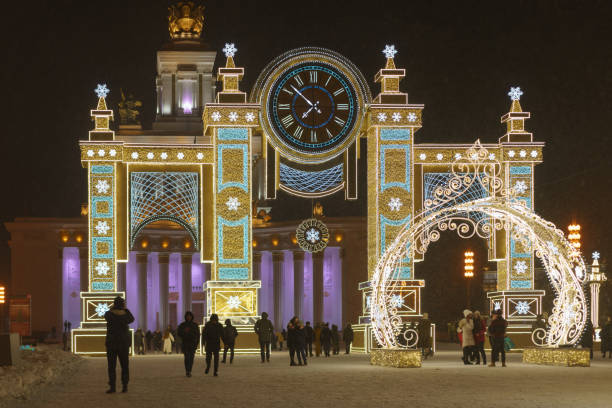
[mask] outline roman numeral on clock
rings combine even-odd
[[[342,119],[336,116],[335,118],[334,116],[334,123],[335,121],[338,125],[343,126],[345,124],[345,120]]]
[[[311,142],[316,143],[317,141],[317,136],[316,131],[312,130],[310,132],[310,136]]]
[[[330,130],[326,128],[326,132],[328,136],[329,140],[330,139],[334,136],[333,135]]]
[[[298,126],[293,133],[293,136],[298,139],[301,139],[302,134],[304,130],[302,127]]]
[[[325,86],[327,86],[331,79],[332,78],[331,75],[330,75],[325,83]]]
[[[302,86],[304,83],[299,75],[299,74],[294,77],[294,78],[298,85],[298,86]]]
[[[337,96],[344,92],[344,88],[340,88],[334,92],[333,93],[334,96]]]
[[[348,104],[338,104],[337,107],[338,110],[348,110]]]
[[[290,105],[288,104],[279,104],[278,107],[279,110],[286,110],[290,109]]]
[[[293,95],[293,92],[292,91],[285,88],[282,88],[282,92],[283,91],[289,94],[289,95]]]
[[[281,120],[281,121],[287,128],[291,126],[294,122],[292,115],[285,115]]]
[[[313,83],[317,83],[317,79],[318,73],[317,71],[309,71],[310,82]]]

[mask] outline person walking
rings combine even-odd
[[[320,323],[316,323],[314,330],[314,337],[315,351],[316,357],[320,357],[322,353],[321,336],[322,328]]]
[[[423,358],[427,359],[428,356],[433,355],[432,347],[431,330],[431,322],[428,317],[428,313],[423,313],[423,317],[419,320],[417,328],[418,339],[417,342],[417,347],[421,349]]]
[[[235,340],[238,335],[237,329],[232,324],[231,319],[226,319],[225,322],[226,326],[223,329],[223,335],[224,351],[223,356],[222,363],[226,363],[226,359],[228,351],[230,351],[230,364],[233,364],[234,354]]]
[[[217,314],[212,314],[209,321],[205,325],[202,332],[202,339],[205,344],[206,360],[206,365],[205,374],[209,373],[212,358],[214,357],[214,376],[218,376],[220,344],[224,329],[220,323]]]
[[[297,325],[298,319],[295,315],[289,322],[287,326],[287,346],[289,350],[290,360],[290,366],[294,366],[298,364],[295,363],[296,345]]]
[[[482,357],[482,364],[485,365],[487,364],[486,359],[486,354],[484,349],[485,335],[487,329],[486,320],[482,318],[479,311],[474,311],[474,335],[475,345],[476,365],[479,365]]]
[[[350,354],[351,345],[354,338],[354,333],[351,324],[349,323],[344,329],[342,334],[343,340],[345,347],[345,354]]]
[[[495,367],[495,364],[498,360],[500,352],[501,354],[502,367],[506,367],[504,342],[507,325],[507,321],[503,318],[501,309],[494,310],[491,323],[489,326],[488,331],[492,340],[492,351],[490,367]]]
[[[330,357],[331,341],[332,341],[331,336],[331,331],[329,328],[329,323],[326,322],[322,327],[321,331],[320,340],[321,338],[321,343],[325,357]]]
[[[151,352],[152,350],[153,333],[149,330],[146,331],[145,337],[147,352]]]
[[[459,323],[458,331],[462,336],[462,341],[463,355],[462,359],[465,365],[471,365],[470,356],[472,355],[475,344],[473,332],[474,328],[473,315],[470,310],[467,309],[463,311],[464,317]]]
[[[144,349],[144,335],[141,328],[138,328],[134,334],[134,347],[136,354],[140,355],[144,355],[145,354]]]
[[[304,326],[305,336],[305,343],[306,343],[305,348],[307,355],[308,353],[311,358],[313,355],[312,346],[314,338],[314,331],[312,327],[311,326],[309,321],[307,321],[305,327]]]
[[[601,351],[604,359],[608,351],[608,359],[612,358],[612,317],[608,316],[605,323],[603,325],[600,332],[601,346]]]
[[[118,357],[121,368],[121,372],[122,392],[127,392],[129,379],[129,350],[131,343],[131,337],[129,329],[129,324],[133,322],[134,318],[130,311],[126,308],[124,299],[120,297],[116,297],[110,310],[105,313],[104,317],[107,323],[107,330],[105,342],[107,357],[109,384],[109,388],[106,393],[116,393],[116,365]]]
[[[339,348],[340,338],[339,333],[337,325],[333,324],[331,330],[332,350],[333,355],[338,355],[340,347]]]
[[[294,345],[295,351],[297,355],[298,365],[307,365],[306,342],[306,335],[303,323],[297,319],[295,323],[296,327],[294,329]]]
[[[258,339],[260,344],[261,362],[262,363],[270,361],[270,347],[273,335],[274,335],[274,329],[272,324],[270,320],[268,320],[268,314],[263,311],[261,319],[256,322],[254,328],[255,333],[258,335]]]
[[[593,360],[593,346],[594,330],[593,325],[590,319],[588,319],[581,339],[580,343],[583,348],[588,348],[590,351],[590,359]]]
[[[170,326],[168,326],[168,328],[164,331],[163,338],[163,353],[166,354],[171,354],[172,352],[172,343],[174,340],[174,338],[172,334]]]
[[[184,356],[184,364],[187,377],[191,377],[192,368],[194,362],[195,354],[198,344],[200,333],[199,326],[194,321],[194,316],[191,311],[187,311],[184,316],[185,321],[180,324],[177,330],[177,340],[180,339]]]

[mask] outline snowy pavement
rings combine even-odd
[[[106,395],[106,360],[102,358],[87,358],[70,379],[61,384],[52,384],[41,389],[33,400],[15,402],[10,406],[31,408],[44,407],[130,408],[149,407],[205,407],[209,406],[240,407],[354,407],[372,405],[379,407],[442,407],[446,408],[509,407],[612,407],[612,360],[603,360],[598,355],[590,368],[571,368],[527,365],[520,363],[521,354],[509,354],[507,367],[462,366],[459,351],[440,351],[433,359],[428,359],[420,369],[400,369],[371,366],[367,355],[341,355],[328,358],[312,358],[307,367],[289,367],[287,352],[274,352],[270,364],[261,364],[258,356],[236,356],[233,366],[221,364],[219,378],[204,374],[204,357],[196,356],[193,378],[185,378],[181,355],[151,355],[134,357],[130,359],[131,379],[129,393]]]

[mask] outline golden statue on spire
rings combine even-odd
[[[200,5],[196,5],[191,1],[180,1],[169,7],[168,23],[170,36],[173,40],[184,39],[198,39],[201,35],[203,27],[204,13],[203,15],[204,6]]]

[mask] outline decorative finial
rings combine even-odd
[[[592,253],[592,257],[595,261],[596,260],[600,259],[600,253],[597,251],[596,251]]]
[[[508,94],[509,95],[512,101],[516,101],[520,100],[520,99],[523,94],[523,93],[520,88],[521,87],[511,87],[511,88]]]
[[[397,52],[394,45],[386,45],[383,51],[382,51],[386,58],[394,58],[394,57]]]
[[[234,43],[226,43],[224,49],[223,47],[223,52],[224,52],[226,57],[234,57],[236,52],[237,52],[237,48],[235,47]]]
[[[109,89],[108,89],[106,84],[98,84],[96,89],[94,91],[100,99],[101,98],[105,98],[109,92]]]

